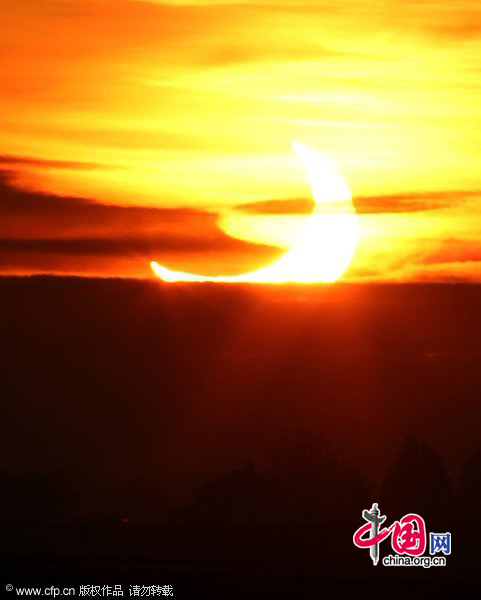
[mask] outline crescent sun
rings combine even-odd
[[[302,283],[333,282],[340,278],[352,261],[359,237],[359,225],[349,188],[332,163],[315,150],[297,142],[291,145],[308,177],[314,201],[313,209],[292,245],[281,258],[267,266],[252,272],[233,276],[204,276],[170,270],[152,260],[151,267],[154,273],[165,282],[208,282],[231,283],[282,283],[295,282]]]

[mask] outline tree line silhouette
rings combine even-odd
[[[454,521],[460,526],[481,527],[481,516],[477,510],[481,503],[481,448],[469,455],[462,468],[457,486],[452,482],[441,455],[411,433],[404,440],[397,454],[379,483],[375,483],[357,468],[343,462],[332,452],[321,437],[282,446],[272,450],[269,468],[259,471],[251,461],[243,468],[233,470],[193,488],[191,502],[180,506],[169,501],[167,491],[159,484],[146,478],[134,480],[118,489],[112,490],[107,502],[104,497],[92,502],[93,508],[86,518],[91,521],[122,520],[131,522],[220,523],[310,524],[337,529],[345,522],[352,528],[360,525],[361,511],[377,502],[390,523],[411,511],[418,513],[428,522],[432,530],[449,530]],[[2,524],[55,522],[75,519],[78,493],[74,481],[61,471],[31,470],[15,480],[0,470],[0,512]]]

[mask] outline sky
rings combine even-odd
[[[209,275],[233,275],[268,265],[288,249],[313,207],[308,181],[290,146],[297,139],[330,159],[349,185],[360,224],[360,238],[354,258],[344,277],[348,281],[481,281],[481,108],[481,6],[476,1],[349,1],[165,2],[134,0],[0,0],[0,72],[3,84],[0,99],[0,274],[52,273],[95,276],[152,277],[151,259],[171,268]]]

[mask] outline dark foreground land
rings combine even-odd
[[[382,593],[394,598],[454,595],[461,598],[479,590],[478,560],[467,556],[467,546],[455,526],[457,546],[447,561],[447,566],[434,568],[373,566],[366,552],[349,548],[350,539],[344,536],[328,548],[329,538],[319,526],[308,532],[302,528],[282,527],[280,531],[263,526],[218,526],[174,527],[167,525],[98,526],[73,524],[29,528],[29,532],[16,530],[13,536],[28,539],[29,552],[2,557],[2,584],[9,583],[15,586],[38,586],[75,587],[78,597],[81,586],[121,585],[126,597],[134,586],[171,585],[176,598],[314,598],[325,594],[350,593],[359,598],[366,598],[373,593]],[[47,543],[39,543],[38,538],[49,539]],[[9,532],[3,532],[10,540]]]
[[[265,286],[167,285],[157,282],[37,277],[0,279],[1,336],[0,367],[1,434],[0,439],[0,543],[1,585],[78,586],[123,584],[126,597],[131,585],[172,585],[177,598],[312,598],[345,590],[361,598],[377,592],[393,596],[462,594],[477,588],[481,518],[480,388],[481,380],[481,285]],[[355,548],[351,536],[364,523],[361,513],[377,501],[388,525],[411,511],[422,515],[428,532],[452,533],[452,552],[445,567],[373,567],[368,551]],[[381,557],[394,553],[389,539],[381,543]]]

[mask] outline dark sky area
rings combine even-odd
[[[457,537],[458,560],[472,553],[470,530],[480,519],[473,516],[480,497],[479,474],[480,286],[464,284],[415,285],[253,286],[206,284],[167,285],[157,281],[44,277],[0,278],[2,331],[0,394],[2,405],[0,464],[5,529],[2,555],[15,556],[65,561],[72,556],[146,556],[178,561],[181,582],[200,576],[185,556],[219,565],[243,563],[286,565],[288,569],[317,568],[321,556],[333,587],[340,567],[326,548],[355,569],[371,567],[369,557],[352,545],[352,534],[362,524],[361,511],[378,501],[390,522],[411,511],[422,513],[431,529],[443,527]],[[292,536],[292,545],[281,544],[284,534]],[[321,548],[315,540],[319,537],[330,542]],[[458,561],[458,576],[466,565]]]
[[[126,480],[133,475],[157,476],[173,487],[175,493],[223,470],[250,460],[267,462],[271,448],[297,436],[321,434],[341,457],[369,470],[375,481],[391,457],[406,434],[413,431],[444,455],[454,478],[466,456],[478,444],[478,403],[480,346],[479,287],[467,285],[233,287],[203,284],[170,286],[159,282],[44,278],[1,280],[3,325],[2,396],[6,435],[1,437],[5,467],[16,472],[31,466],[49,466],[75,472],[77,478],[97,484]]]

